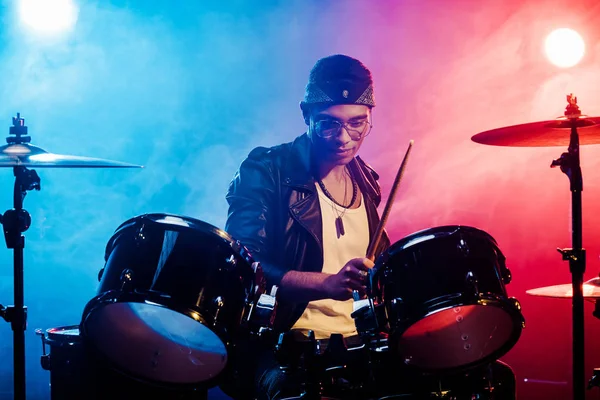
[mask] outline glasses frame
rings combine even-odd
[[[323,139],[328,139],[338,136],[343,128],[344,128],[352,140],[357,141],[361,140],[369,135],[373,127],[372,118],[372,114],[370,122],[368,117],[365,121],[365,127],[362,132],[358,132],[357,130],[353,129],[348,126],[349,122],[342,122],[336,119],[321,119],[316,121],[313,119],[311,119],[314,131],[317,136]],[[317,127],[317,124],[322,121],[326,121],[336,123],[339,127],[335,129],[332,129],[332,133],[327,135],[322,134]]]

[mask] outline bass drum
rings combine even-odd
[[[207,223],[187,217],[168,214],[146,214],[130,219],[119,226],[106,247],[105,265],[101,272],[98,293],[85,307],[80,326],[82,338],[95,354],[117,370],[138,380],[161,386],[188,386],[205,387],[214,386],[228,363],[228,353],[235,340],[259,329],[253,322],[252,312],[266,286],[259,264],[254,262],[247,250],[225,232]]]
[[[427,372],[450,372],[467,369],[496,360],[508,352],[517,342],[525,324],[517,299],[507,297],[505,286],[512,278],[505,264],[505,258],[493,237],[481,230],[466,226],[441,226],[417,232],[398,241],[378,257],[370,276],[370,296],[375,304],[384,310],[380,329],[389,335],[389,351],[397,357],[402,364]]]

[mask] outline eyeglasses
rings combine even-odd
[[[315,133],[321,138],[326,139],[336,136],[340,133],[342,128],[345,128],[351,139],[357,141],[369,134],[372,128],[372,124],[366,119],[355,121],[351,121],[343,123],[337,120],[331,119],[322,119],[314,122]]]

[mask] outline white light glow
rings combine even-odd
[[[545,41],[545,53],[551,63],[561,68],[568,68],[577,64],[582,58],[585,52],[585,44],[581,36],[574,30],[567,28],[561,28],[555,30],[548,35]]]
[[[47,33],[52,34],[65,32],[71,30],[74,26],[77,19],[78,9],[72,0],[19,0],[19,16],[24,25],[33,30],[40,33]]]

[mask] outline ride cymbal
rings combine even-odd
[[[526,291],[527,294],[538,296],[557,298],[573,298],[572,284],[562,284],[560,285],[556,285],[532,289]],[[583,298],[596,299],[600,298],[600,278],[594,278],[582,284]]]
[[[50,153],[36,146],[26,143],[14,143],[0,146],[0,167],[15,167],[19,166],[37,168],[143,168],[143,166],[114,161],[95,158],[67,155],[62,155]]]
[[[477,143],[489,145],[519,147],[543,147],[568,146],[570,142],[571,128],[572,120],[566,117],[560,117],[554,120],[545,121],[521,124],[485,131],[474,135],[471,140]],[[600,117],[589,117],[582,115],[576,118],[577,124],[577,129],[580,145],[600,144]]]

